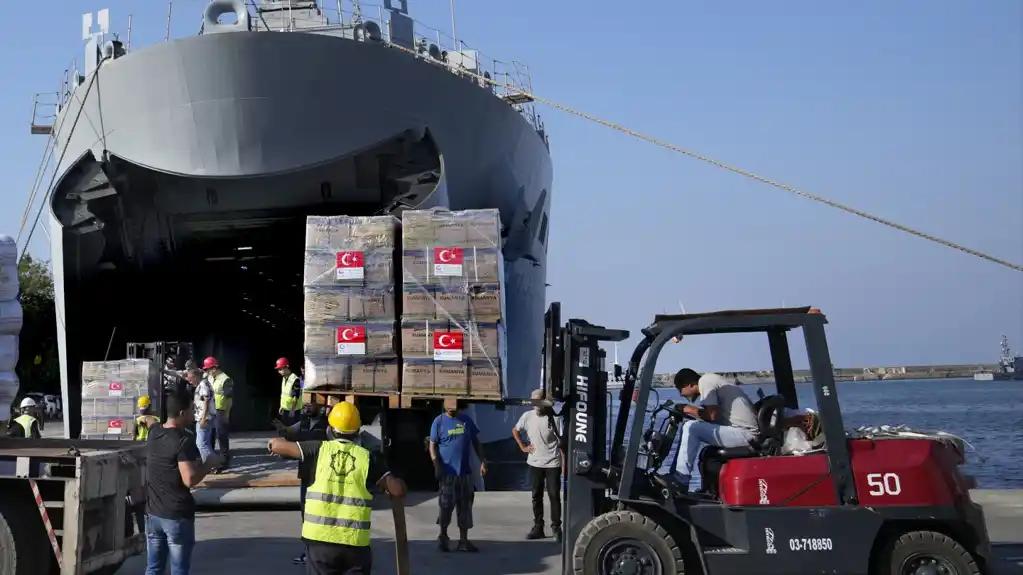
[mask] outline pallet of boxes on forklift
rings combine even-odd
[[[311,216],[307,218],[304,277],[305,365],[305,391],[332,391],[380,395],[397,395],[399,388],[396,285],[397,271],[395,264],[400,221],[392,216],[351,217],[347,216]]]
[[[435,396],[498,400],[504,397],[506,346],[503,257],[501,251],[501,226],[498,210],[474,210],[460,211],[422,210],[402,213],[402,277],[401,330],[402,398]]]
[[[81,439],[114,439],[127,440],[134,439],[136,430],[137,404],[139,397],[149,394],[150,387],[159,385],[160,373],[155,363],[148,359],[127,359],[123,360],[96,362],[82,362],[82,397],[81,414],[82,424]]]

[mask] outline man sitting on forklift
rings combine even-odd
[[[702,398],[702,407],[687,405],[683,407],[685,413],[698,419],[684,422],[675,469],[676,478],[688,490],[694,464],[703,444],[725,447],[741,447],[749,445],[757,438],[758,426],[752,403],[744,391],[718,374],[708,373],[701,375],[689,368],[684,368],[675,375],[674,384],[682,396],[691,401]]]

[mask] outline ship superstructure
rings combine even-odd
[[[276,398],[278,381],[271,367],[276,356],[302,356],[302,234],[306,215],[394,213],[411,208],[497,208],[501,211],[507,284],[508,390],[526,398],[540,372],[552,167],[545,130],[531,103],[527,68],[494,60],[412,20],[404,1],[386,1],[379,8],[358,3],[331,10],[317,2],[214,0],[204,10],[199,34],[143,47],[132,46],[130,32],[119,37],[109,33],[109,15],[104,10],[84,23],[85,62],[65,72],[52,121],[34,120],[32,131],[53,137],[59,159],[48,211],[57,306],[61,376],[67,397],[78,398],[81,361],[98,359],[132,341],[191,340],[200,354],[217,356],[243,390],[235,402],[236,426],[260,426]],[[518,412],[479,407],[476,414],[485,442],[507,438]],[[77,409],[65,410],[72,435],[79,429]],[[506,87],[495,87],[469,73],[495,80]]]

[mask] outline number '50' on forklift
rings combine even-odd
[[[553,303],[547,313],[544,358],[546,396],[563,404],[564,445],[568,460],[564,508],[563,573],[577,575],[763,574],[906,575],[986,575],[991,550],[982,509],[970,499],[971,479],[957,470],[966,461],[961,443],[923,438],[872,438],[845,432],[825,334],[826,316],[809,307],[656,316],[628,361],[610,446],[607,441],[610,399],[601,343],[627,340],[628,331],[608,329],[573,319],[561,325],[560,303]],[[687,416],[667,401],[643,432],[657,358],[668,340],[705,334],[765,332],[769,344],[778,393],[755,402],[760,434],[751,446],[739,448],[705,447],[699,458],[703,489],[688,493],[667,474],[659,473]],[[793,329],[803,333],[824,441],[819,450],[782,456],[782,410],[799,408],[786,334]]]

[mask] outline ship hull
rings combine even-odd
[[[199,354],[215,354],[241,384],[276,385],[269,366],[278,355],[273,342],[256,345],[246,324],[219,325],[203,307],[203,292],[218,293],[217,278],[202,270],[189,278],[186,263],[146,280],[186,246],[207,237],[240,245],[261,233],[259,226],[287,214],[293,219],[277,237],[294,238],[294,220],[310,213],[329,213],[351,199],[363,207],[390,199],[368,184],[358,155],[390,141],[411,147],[429,140],[439,176],[410,206],[458,209],[499,208],[506,231],[507,394],[524,398],[539,382],[546,279],[546,221],[551,199],[552,166],[545,140],[522,115],[487,90],[444,69],[383,45],[314,34],[240,32],[197,36],[148,47],[106,62],[77,91],[63,111],[56,136],[63,158],[51,204],[50,225],[58,316],[58,345],[65,398],[79,398],[80,362],[119,356],[125,342],[193,337]],[[475,412],[486,442],[507,438],[518,412],[479,407]],[[200,294],[180,302],[158,300],[153,290],[189,286],[194,280]],[[81,427],[76,409],[64,412],[72,435]],[[294,352],[294,330],[276,348]],[[160,325],[174,325],[176,334],[158,335]],[[188,332],[181,323],[203,323],[204,329]],[[333,179],[333,193],[326,199],[323,182]],[[108,194],[105,199],[89,199],[90,190]],[[370,173],[381,175],[379,154]],[[300,241],[286,249],[301,253]],[[104,296],[118,299],[97,305]]]

